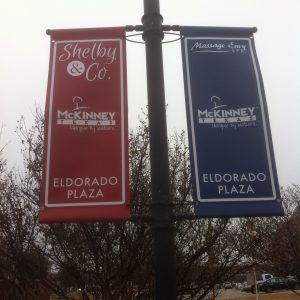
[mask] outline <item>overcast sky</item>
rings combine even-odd
[[[164,18],[164,24],[172,25],[217,26],[234,26],[257,27],[258,31],[255,35],[256,48],[264,81],[280,185],[286,186],[293,183],[300,184],[300,126],[299,122],[300,102],[299,91],[300,69],[300,0],[188,0],[184,1],[160,0],[161,13]],[[46,34],[46,29],[119,26],[140,24],[143,13],[143,0],[137,0],[63,0],[11,0],[0,3],[0,35],[1,39],[0,54],[0,124],[4,125],[0,145],[8,144],[5,154],[9,159],[10,166],[20,164],[20,146],[14,133],[19,117],[24,114],[29,123],[32,122],[32,113],[36,104],[44,108],[45,101],[49,58],[49,38]],[[185,107],[180,42],[163,44],[164,58],[166,101],[168,105],[168,128],[170,133],[186,128]],[[140,44],[127,43],[129,122],[130,128],[135,128],[141,108],[146,108],[146,84],[144,46]]]

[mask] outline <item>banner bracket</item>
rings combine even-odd
[[[127,25],[126,24],[125,29],[127,32],[138,31],[144,31],[145,29],[144,25]],[[162,31],[180,31],[180,25],[162,25],[161,27]]]

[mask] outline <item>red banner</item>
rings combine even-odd
[[[128,136],[127,113],[126,68],[125,28],[98,28],[92,29],[57,30],[49,31],[51,38],[51,48],[45,120],[45,140],[42,183],[39,220],[44,223],[59,222],[70,222],[108,220],[124,220],[129,219],[129,210],[127,202],[129,198],[128,177]]]

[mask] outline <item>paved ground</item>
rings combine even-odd
[[[220,295],[216,296],[215,300],[235,300],[233,299],[240,300],[255,300],[257,296],[251,293],[242,292],[238,290],[234,289],[221,289],[223,290],[219,290],[219,294]],[[259,293],[258,295],[258,299],[261,300],[299,300],[300,296],[296,294],[291,291],[280,291],[276,292],[273,292],[268,294],[266,293]],[[296,291],[299,295],[300,291],[300,290]]]
[[[225,300],[229,298],[230,299],[238,298],[243,297],[253,297],[253,294],[251,293],[242,292],[238,290],[234,289],[223,289],[218,291],[220,292],[219,295],[214,299],[219,300]]]

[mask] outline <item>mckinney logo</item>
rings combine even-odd
[[[199,123],[234,123],[243,122],[256,121],[256,116],[254,112],[256,107],[248,107],[233,109],[226,109],[227,105],[220,104],[222,99],[217,96],[211,96],[211,102],[215,104],[211,109],[207,109],[203,110],[198,109],[198,117]]]
[[[84,106],[78,106],[83,100],[81,97],[77,96],[73,98],[73,103],[75,104],[75,108],[70,111],[68,110],[63,111],[57,110],[57,124],[62,125],[77,125],[100,126],[111,126],[116,125],[115,116],[115,112],[90,112],[83,110],[89,108]]]

